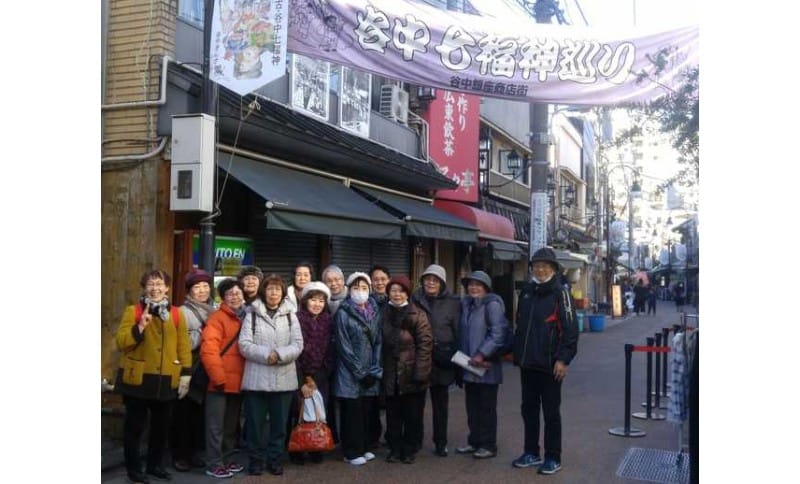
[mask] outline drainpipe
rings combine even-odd
[[[165,55],[162,58],[160,93],[159,99],[155,100],[136,101],[112,104],[107,104],[100,106],[103,111],[141,107],[154,106],[160,106],[166,104],[167,94],[167,73],[168,65],[170,58]]]

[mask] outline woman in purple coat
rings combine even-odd
[[[297,316],[302,332],[304,343],[303,351],[296,361],[296,365],[300,390],[296,395],[293,401],[289,417],[290,428],[297,424],[298,408],[301,398],[310,397],[314,390],[318,390],[327,403],[329,396],[329,383],[333,368],[329,342],[333,327],[332,317],[326,307],[330,297],[330,289],[322,282],[314,281],[305,285],[302,291]],[[290,453],[290,459],[293,463],[301,465],[305,463],[305,455],[301,453]],[[317,452],[309,454],[310,462],[319,463],[323,461],[323,454]]]

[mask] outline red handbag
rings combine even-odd
[[[299,452],[319,452],[330,451],[335,448],[332,432],[328,426],[321,420],[319,409],[315,402],[314,406],[317,420],[314,422],[303,422],[303,410],[304,404],[299,405],[299,413],[298,424],[292,429],[288,446],[288,451],[292,453]]]

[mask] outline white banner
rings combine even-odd
[[[216,0],[212,18],[210,56],[210,79],[242,95],[249,93],[285,74],[286,61],[288,5],[290,0]]]

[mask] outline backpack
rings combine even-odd
[[[171,318],[177,330],[179,326],[179,308],[173,305],[172,305],[170,310]],[[139,304],[135,304],[135,320],[137,324],[140,320],[143,314],[143,307]]]

